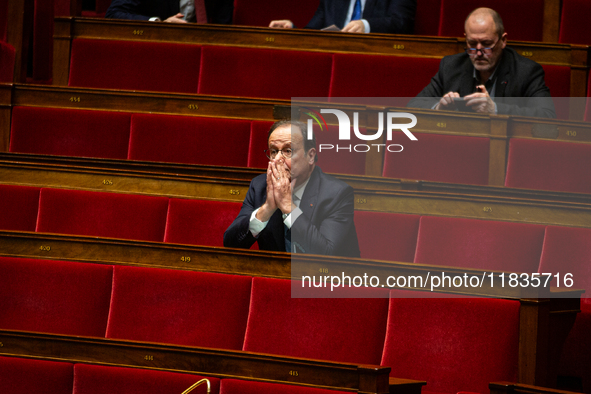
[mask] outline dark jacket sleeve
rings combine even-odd
[[[225,232],[223,238],[223,244],[225,247],[244,248],[248,249],[256,242],[256,238],[252,234],[249,229],[250,218],[253,211],[260,207],[255,205],[256,195],[256,191],[254,186],[255,180],[252,181],[246,196],[243,202],[242,208],[237,217]]]
[[[148,20],[152,17],[159,16],[157,15],[153,15],[147,16],[139,14],[140,10],[140,6],[141,0],[113,0],[106,13],[106,18],[118,19],[135,20]]]
[[[359,257],[358,241],[354,225],[354,198],[353,189],[349,186],[337,188],[332,188],[331,193],[335,196],[326,207],[317,207],[324,209],[323,215],[313,222],[305,214],[301,214],[293,224],[291,230],[291,242],[297,249],[307,253],[337,256]]]
[[[416,0],[367,0],[366,7],[362,18],[367,20],[370,26],[370,32],[379,33],[404,34],[412,34],[414,29],[414,24],[416,9]],[[371,1],[375,1],[376,5],[375,9],[367,9]],[[382,8],[387,5],[387,8]]]

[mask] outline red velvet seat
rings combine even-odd
[[[291,298],[291,281],[287,280],[254,277],[253,281],[250,311],[243,350],[247,351],[361,364],[379,364],[385,334],[388,298]],[[374,292],[370,296],[387,296],[387,293]],[[325,296],[336,296],[338,292],[330,293],[330,286]]]
[[[0,298],[3,302],[0,306],[0,329],[30,331],[69,335],[104,337],[107,321],[111,293],[112,267],[107,265],[46,260],[0,257]]]
[[[14,107],[12,113],[10,151],[18,153],[28,153],[70,156],[80,156],[100,158],[123,159],[127,158],[131,114],[103,111],[94,111],[48,108],[22,107]]]
[[[591,391],[591,377],[589,373],[591,369],[591,267],[591,229],[548,226],[546,232],[540,265],[539,272],[544,273],[560,274],[561,279],[559,284],[561,288],[565,287],[564,275],[568,273],[572,274],[572,288],[585,290],[581,297],[581,312],[577,315],[575,323],[564,345],[559,364],[559,375],[574,376],[582,379],[584,393]],[[556,285],[556,279],[552,278],[552,284]]]
[[[38,210],[40,189],[33,187],[6,185],[0,185],[0,199],[2,208],[0,211],[0,230],[30,231],[35,231]]]
[[[414,97],[424,88],[438,71],[440,59],[358,54],[335,54],[330,90],[331,101],[344,101],[331,98],[352,97]],[[379,100],[375,104],[392,106],[396,104],[388,103],[384,104]]]
[[[171,199],[168,212],[164,242],[172,243],[223,247],[223,234],[237,216],[241,208],[241,204],[237,202],[229,202],[188,199]]]
[[[556,113],[558,119],[569,119],[569,110],[570,100],[565,98],[570,97],[570,85],[571,71],[569,66],[543,65],[543,67],[545,74],[545,83],[549,88],[554,102]]]
[[[251,282],[251,277],[176,270],[114,266],[113,293],[106,337],[111,338],[238,350],[242,348],[249,309]]]
[[[199,86],[198,93],[218,95],[284,99],[289,100],[293,97],[324,97],[328,95],[332,63],[332,55],[324,53],[306,52],[297,51],[213,46],[204,46],[202,52],[201,71],[199,77]]]
[[[517,372],[519,337],[519,301],[493,299],[423,298],[412,299],[396,297],[397,291],[392,291],[390,300],[387,335],[381,364],[392,368],[391,377],[426,380],[428,385],[422,391],[445,393],[456,393],[462,391],[474,392],[485,394],[489,392],[488,383],[495,381],[517,381]]]
[[[507,171],[505,186],[510,187],[568,192],[591,193],[591,148],[591,144],[529,139],[511,138],[509,147]]]
[[[233,379],[222,379],[220,387],[220,394],[275,394],[279,393],[284,394],[344,394],[350,392],[339,391],[301,386],[250,381],[246,381]]]
[[[417,240],[420,216],[391,213],[360,211],[355,211],[355,225],[357,232],[361,254],[361,258],[403,262],[413,262]]]
[[[161,394],[165,393],[180,394],[205,376],[179,373],[144,369],[100,366],[95,365],[75,364],[74,369],[74,388],[72,394]],[[220,379],[208,377],[211,384],[211,393],[219,393]],[[204,394],[208,391],[205,384],[194,389],[191,393]]]
[[[442,266],[529,273],[536,272],[539,264],[544,236],[544,226],[528,224],[496,221],[423,216],[420,221],[415,259],[415,263]]]
[[[347,141],[343,140],[339,140],[339,130],[338,126],[328,126],[328,129],[321,130],[316,123],[313,128],[316,139],[316,150],[318,158],[317,164],[324,172],[357,175],[364,175],[366,159],[365,146],[370,141],[360,140],[356,136],[351,128],[351,139]],[[366,135],[366,129],[360,126],[360,132]]]
[[[246,167],[248,155],[247,148],[250,136],[250,121],[241,120],[180,116],[153,115],[133,114],[131,122],[131,132],[128,158],[132,160],[139,160],[212,165]]]
[[[588,79],[587,92],[585,111],[584,117],[585,121],[591,121],[591,100],[588,98],[591,97],[591,74],[590,74]]]
[[[39,213],[36,231],[42,232],[128,239],[157,242],[163,242],[168,204],[168,198],[111,193],[56,189],[44,189],[40,193]]]
[[[414,31],[414,35],[420,35],[437,36],[439,29],[439,22],[441,10],[441,0],[422,0],[418,2],[415,16]]]
[[[559,41],[560,43],[571,44],[576,44],[591,45],[591,33],[588,29],[584,28],[587,24],[591,16],[591,3],[586,0],[562,0],[561,20],[560,24]]]
[[[72,43],[69,80],[69,86],[115,89],[185,93],[196,93],[199,75],[201,47],[195,45],[134,41],[114,41],[104,40],[74,39]]]
[[[73,364],[67,363],[38,360],[14,357],[0,357],[0,380],[3,394],[72,394],[73,370]]]
[[[464,33],[464,23],[466,18],[470,12],[479,7],[487,7],[496,10],[501,16],[503,20],[504,26],[510,40],[531,41],[542,41],[543,37],[543,28],[544,22],[543,18],[544,4],[544,0],[521,0],[517,1],[511,0],[442,0],[440,21],[439,26],[439,35],[444,36],[463,37]],[[522,16],[527,14],[527,19]]]
[[[0,83],[8,83],[13,82],[14,75],[15,59],[15,50],[13,46],[4,42],[0,41]]]
[[[383,176],[390,178],[400,178],[482,185],[488,185],[490,139],[487,138],[419,133],[413,133],[418,141],[411,141],[402,131],[393,132],[392,141],[387,141],[388,145],[398,144],[403,146],[402,152],[396,152],[401,149],[395,145],[385,153]]]
[[[240,25],[268,27],[272,20],[290,19],[298,29],[305,27],[312,18],[319,4],[319,0],[304,0],[296,2],[282,1],[277,2],[270,0],[235,0],[234,4],[233,25]]]
[[[269,160],[265,155],[264,150],[268,149],[267,139],[269,130],[274,122],[268,121],[257,121],[252,121],[250,138],[248,162],[248,167],[257,168],[267,168]]]

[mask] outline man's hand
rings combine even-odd
[[[356,20],[348,23],[342,30],[343,32],[360,33],[365,33],[365,26],[361,20]]]
[[[164,21],[164,22],[173,23],[188,23],[183,19],[184,15],[180,13],[177,13],[177,14],[170,17],[165,20]]]
[[[292,199],[291,176],[284,166],[284,159],[280,159],[271,161],[271,165],[273,180],[272,178],[273,186],[273,191],[276,204],[283,214],[287,214],[291,213],[293,207],[292,204]]]
[[[460,97],[459,93],[455,92],[449,92],[443,96],[435,108],[437,110],[455,110],[456,108],[453,98],[458,98]]]
[[[266,200],[257,212],[256,217],[262,222],[267,222],[276,210],[277,206],[275,202],[274,190],[273,173],[271,167],[271,163],[269,161],[267,171],[267,181],[266,196]]]
[[[480,93],[474,93],[470,95],[465,96],[466,101],[466,105],[476,112],[482,113],[486,113],[495,114],[495,104],[489,95],[484,85],[480,85],[476,87],[480,90]]]
[[[289,20],[275,20],[271,22],[269,26],[271,28],[279,28],[290,29],[294,27],[293,23]]]

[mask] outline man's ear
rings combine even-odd
[[[502,48],[505,48],[507,41],[507,34],[506,32],[502,35],[501,40],[502,44]]]
[[[307,152],[306,157],[307,161],[310,165],[315,163],[316,152],[316,148],[312,148]]]

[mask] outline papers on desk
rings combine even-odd
[[[333,25],[326,27],[320,30],[325,31],[336,32],[341,31],[341,29],[337,27],[337,26],[333,24]]]

